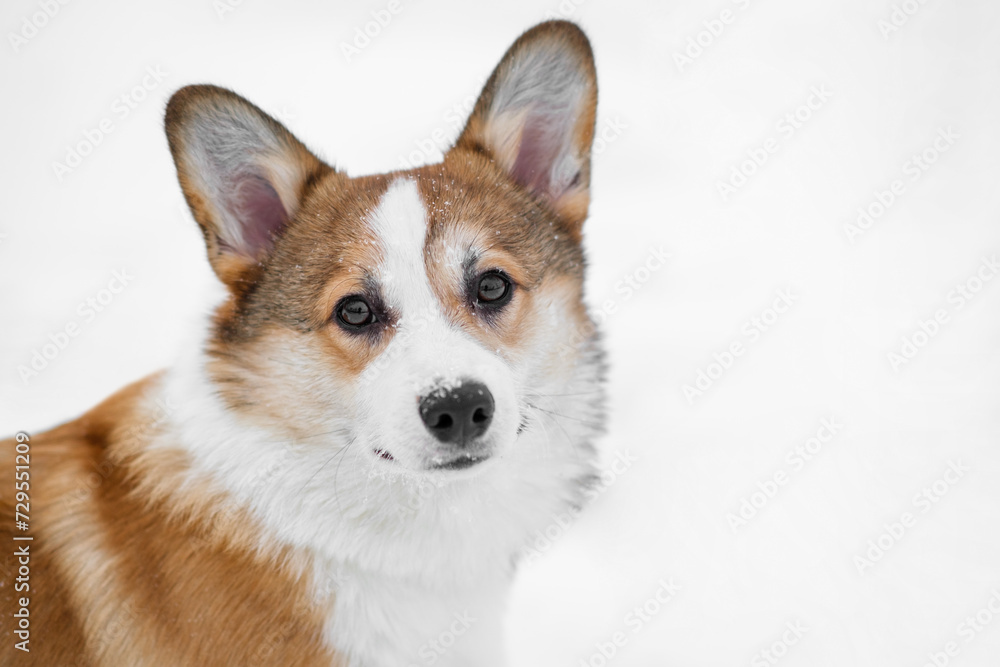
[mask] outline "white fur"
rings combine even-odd
[[[248,507],[267,528],[267,538],[305,551],[315,562],[313,596],[330,613],[325,635],[330,646],[354,666],[381,667],[432,664],[446,666],[498,666],[504,664],[501,637],[504,598],[516,557],[530,538],[581,497],[579,479],[593,472],[593,453],[588,443],[595,431],[585,411],[598,403],[598,368],[590,342],[562,368],[539,367],[537,358],[511,365],[451,323],[433,293],[424,264],[426,213],[415,184],[401,179],[391,186],[368,222],[380,241],[383,261],[376,271],[390,305],[404,315],[380,363],[372,363],[348,393],[332,379],[319,378],[309,386],[310,400],[329,403],[320,416],[288,414],[287,420],[309,425],[310,435],[296,439],[281,428],[257,425],[226,408],[209,379],[202,342],[167,376],[166,393],[175,408],[170,432],[158,446],[186,448],[195,462],[195,475],[207,475],[230,493],[234,506]],[[438,444],[422,427],[415,401],[434,382],[450,382],[470,377],[486,383],[494,394],[496,413],[488,434],[495,456],[467,471],[422,472]],[[291,333],[273,353],[298,368],[312,368],[316,356],[304,335]],[[547,322],[539,323],[539,345],[550,345],[558,338],[570,304],[552,303]],[[442,654],[429,647],[429,642],[451,631],[456,615],[469,614],[477,620]],[[372,450],[387,447],[397,461],[383,461]],[[459,277],[458,265],[433,269]],[[525,416],[527,427],[518,435],[517,426]]]
[[[417,472],[425,471],[428,462],[441,462],[440,443],[423,427],[417,407],[418,399],[436,386],[454,386],[466,381],[480,381],[490,389],[495,401],[495,411],[492,423],[485,437],[498,457],[513,443],[520,415],[510,371],[496,353],[487,349],[448,320],[432,290],[424,263],[427,217],[417,186],[411,181],[399,179],[390,186],[368,222],[379,241],[383,260],[376,270],[389,306],[403,316],[384,355],[391,361],[387,364],[373,364],[363,373],[359,383],[362,428],[360,441],[373,450],[387,450],[396,458],[395,465]],[[480,472],[487,463],[476,466],[472,472]]]

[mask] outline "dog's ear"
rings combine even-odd
[[[331,169],[311,153],[280,123],[237,94],[216,86],[198,85],[184,87],[174,94],[167,105],[165,127],[180,183],[188,204],[205,237],[210,261],[219,278],[232,288],[266,257],[276,238],[296,213],[308,187]]]
[[[513,180],[544,200],[557,215],[576,225],[583,224],[589,203],[590,155],[594,135],[597,95],[596,71],[589,41],[579,27],[567,21],[550,21],[531,28],[514,42],[489,78],[453,151],[467,149],[485,153],[510,175]]]

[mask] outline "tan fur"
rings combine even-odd
[[[30,595],[31,629],[30,654],[15,650],[9,639],[0,646],[0,663],[51,666],[192,665],[335,665],[318,640],[323,614],[305,595],[309,563],[281,549],[257,554],[260,537],[249,517],[236,514],[216,520],[222,503],[207,483],[199,488],[179,488],[187,463],[178,450],[148,450],[148,442],[162,418],[147,404],[160,379],[155,376],[122,390],[80,418],[30,439],[31,492],[30,592],[16,594],[11,587],[18,565],[7,554],[2,561],[2,609],[12,610],[19,595]],[[5,465],[0,470],[0,541],[12,545],[14,469]],[[14,439],[0,442],[0,455],[14,461]]]

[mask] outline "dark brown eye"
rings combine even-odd
[[[477,302],[482,305],[486,305],[492,307],[498,307],[504,305],[509,301],[512,294],[512,285],[509,279],[504,275],[498,272],[488,272],[480,277],[477,290]]]
[[[365,299],[358,296],[352,296],[344,299],[339,306],[336,313],[339,322],[351,328],[357,328],[366,326],[376,321],[373,311]]]

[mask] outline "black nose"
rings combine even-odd
[[[426,428],[441,442],[464,446],[486,432],[492,420],[494,408],[494,400],[488,388],[483,383],[466,381],[459,385],[435,389],[420,400],[419,411]]]

